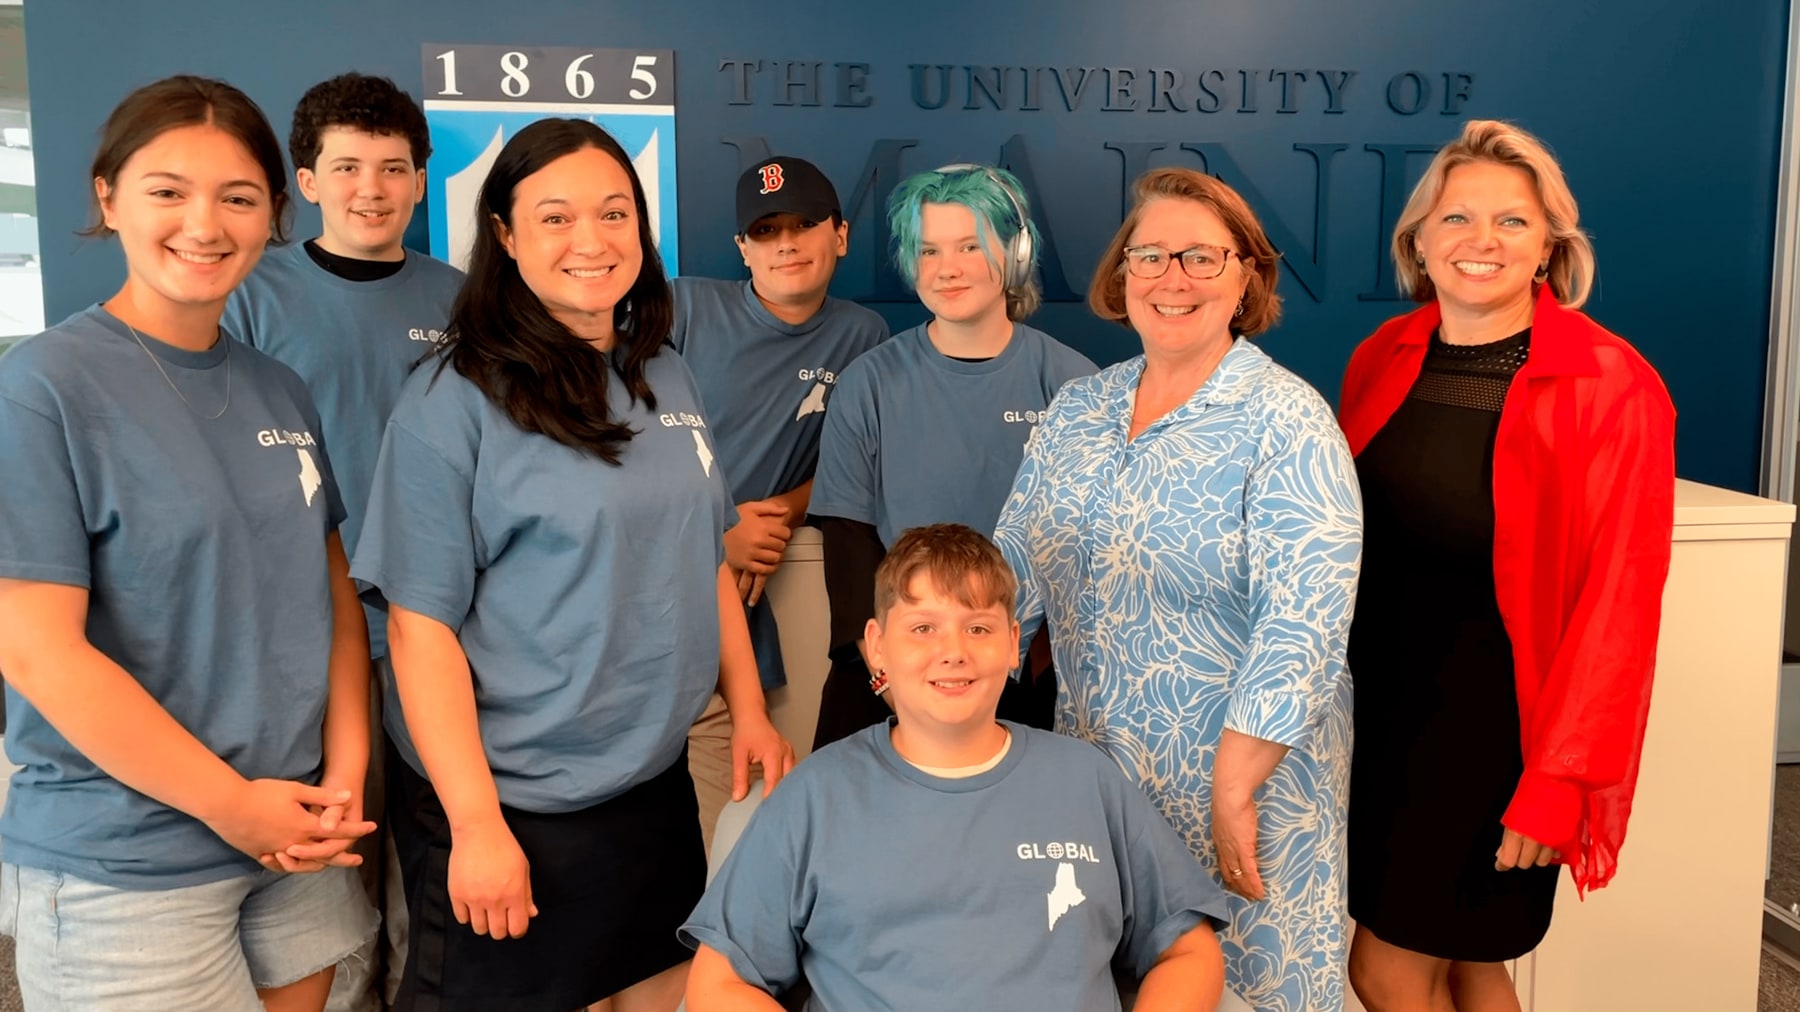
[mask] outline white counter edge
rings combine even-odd
[[[1676,491],[1675,528],[1709,525],[1793,524],[1796,512],[1794,504],[1787,503],[1686,480],[1678,480]]]

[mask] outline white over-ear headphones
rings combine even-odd
[[[1005,180],[989,166],[972,163],[952,163],[933,170],[938,173],[963,172],[981,172],[986,174],[1006,195],[1014,210],[1018,225],[1017,233],[1005,244],[1002,280],[1005,291],[1010,294],[1023,290],[1030,283],[1034,248],[1023,200]]]

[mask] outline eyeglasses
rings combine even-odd
[[[1175,253],[1157,245],[1143,245],[1126,247],[1123,251],[1126,266],[1130,274],[1141,279],[1151,280],[1163,277],[1167,273],[1172,262],[1179,261],[1185,274],[1195,280],[1213,280],[1222,274],[1230,256],[1237,255],[1235,251],[1215,245],[1199,244]]]

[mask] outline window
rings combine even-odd
[[[33,160],[24,43],[23,0],[0,0],[0,353],[21,338],[42,331],[44,323]]]

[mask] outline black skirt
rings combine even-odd
[[[610,800],[573,813],[537,814],[502,806],[502,815],[529,860],[533,899],[539,911],[522,938],[497,941],[455,921],[446,883],[451,840],[447,819],[433,787],[388,746],[389,819],[400,859],[410,919],[410,945],[394,1012],[570,1012],[605,998],[692,957],[675,935],[702,895],[706,866],[694,791],[685,752],[662,773]]]
[[[1535,949],[1549,927],[1560,866],[1496,872],[1493,864],[1505,830],[1500,821],[1524,771],[1511,645],[1494,597],[1492,459],[1498,412],[1415,399],[1405,401],[1357,459],[1366,519],[1362,575],[1347,656],[1355,686],[1354,739],[1348,819],[1347,871],[1350,915],[1384,942],[1441,959],[1500,963]]]

